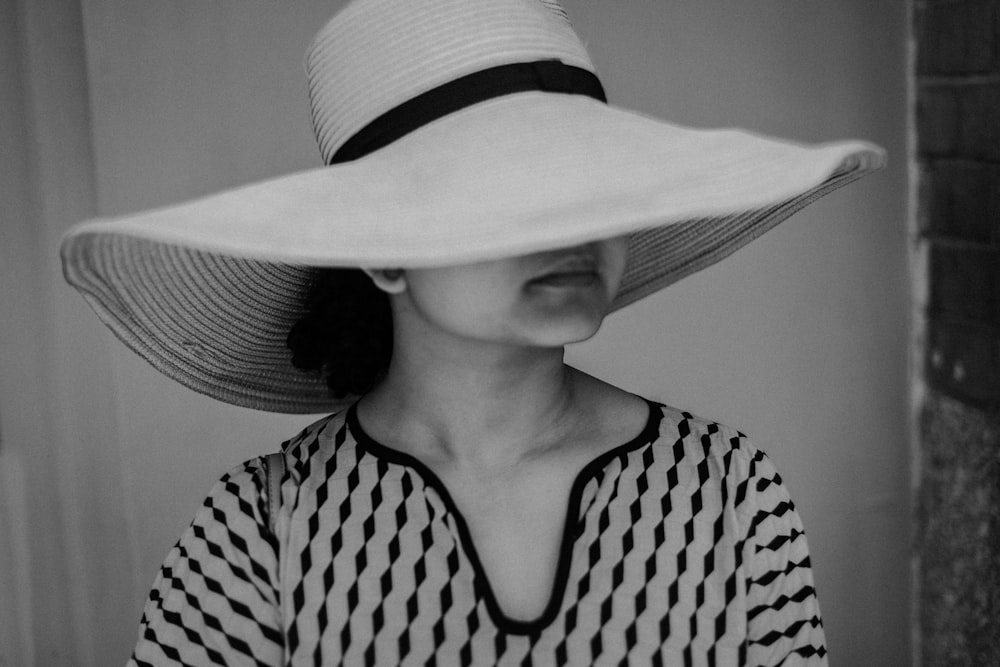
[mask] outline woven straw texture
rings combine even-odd
[[[303,293],[315,266],[419,267],[479,261],[567,246],[630,233],[630,259],[615,310],[727,256],[816,198],[883,165],[883,151],[863,141],[804,146],[735,130],[691,130],[575,95],[527,91],[485,101],[439,119],[356,161],[289,175],[158,210],[77,225],[63,241],[64,274],[121,340],[166,375],[197,391],[236,405],[279,412],[326,412],[353,400],[331,401],[323,381],[293,368],[284,338],[302,312]],[[325,161],[366,123],[415,95],[469,73],[501,64],[550,59],[593,70],[586,53],[555,2],[532,0],[358,0],[327,23],[309,48],[306,63],[316,136]]]
[[[588,55],[557,4],[527,0],[500,0],[493,2],[470,2],[466,0],[414,0],[403,3],[398,0],[368,0],[349,5],[320,31],[308,49],[305,61],[315,135],[325,164],[340,145],[372,119],[423,92],[464,75],[502,64],[551,59],[593,71]]]

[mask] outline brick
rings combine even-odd
[[[930,252],[930,273],[929,277],[930,291],[929,314],[938,317],[962,320],[982,325],[1000,327],[1000,248],[974,247],[944,247],[932,241]]]
[[[1000,334],[988,328],[972,327],[931,318],[928,329],[928,343],[926,347],[925,376],[930,386],[968,404],[992,409],[1000,406]]]
[[[918,89],[916,112],[918,154],[926,157],[955,155],[958,151],[960,135],[960,113],[957,93],[952,87],[942,86],[926,86]]]
[[[976,163],[938,163],[922,166],[919,179],[919,215],[922,233],[984,243],[1000,243],[1000,165]]]
[[[959,115],[959,156],[970,158],[1000,160],[1000,105],[1000,84],[962,86],[958,91]]]
[[[1000,161],[1000,96],[1000,83],[961,84],[936,83],[932,85],[920,85],[917,96],[917,125],[918,153],[923,157],[956,157]]]
[[[984,1],[956,2],[918,7],[915,13],[915,34],[917,46],[917,74],[944,75],[948,74],[985,73],[992,71],[995,65],[997,44],[995,29],[997,6],[995,2]]]

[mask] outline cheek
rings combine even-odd
[[[501,277],[468,272],[457,269],[440,269],[430,272],[413,272],[408,287],[412,303],[421,316],[426,320],[446,330],[467,336],[486,337],[497,334],[505,325],[514,296],[506,288],[507,282]]]

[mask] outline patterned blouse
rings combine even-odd
[[[269,529],[264,459],[253,459],[231,470],[219,480],[162,566],[146,604],[131,665],[729,665],[826,664],[825,641],[805,537],[793,503],[769,459],[737,431],[652,402],[648,424],[639,436],[598,456],[579,472],[571,491],[553,590],[543,616],[531,621],[512,620],[499,608],[463,517],[439,479],[415,458],[377,443],[362,431],[353,408],[316,422],[283,446],[286,467],[276,531]]]

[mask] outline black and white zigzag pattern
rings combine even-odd
[[[260,458],[241,465],[221,478],[164,564],[147,601],[132,665],[761,665],[827,663],[824,637],[802,525],[781,479],[766,456],[737,431],[652,403],[649,425],[637,439],[608,451],[581,471],[573,488],[552,599],[544,615],[530,623],[507,618],[494,597],[463,517],[440,482],[420,461],[376,443],[363,433],[352,411],[319,421],[284,446],[287,467],[276,536],[268,530],[265,476]]]

